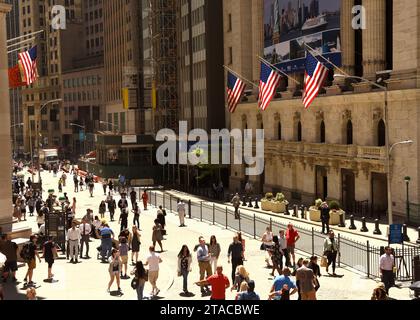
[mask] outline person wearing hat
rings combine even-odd
[[[247,291],[240,294],[239,293],[238,300],[260,300],[260,299],[259,295],[254,292],[255,288],[255,282],[252,280],[251,279],[248,283],[248,287]]]

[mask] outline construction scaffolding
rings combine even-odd
[[[176,31],[177,33],[176,12],[177,0],[150,0],[151,7],[150,18],[152,45],[152,53],[154,81],[156,85],[156,94],[157,98],[154,119],[155,129],[157,131],[162,128],[166,128],[178,131],[179,108],[178,91],[177,52],[177,40]]]

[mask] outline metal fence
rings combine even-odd
[[[273,230],[287,230],[287,224],[273,219],[272,217],[258,217],[254,214],[248,213],[240,213],[240,219],[235,219],[234,208],[226,207],[222,207],[213,203],[212,205],[203,201],[188,201],[186,208],[186,215],[194,219],[209,222],[214,225],[218,225],[226,229],[230,229],[244,233],[256,239],[260,239],[268,225]],[[344,265],[360,272],[373,279],[380,278],[379,261],[381,255],[384,252],[383,247],[372,246],[368,240],[364,243],[355,241],[338,234],[338,243],[340,250],[340,254],[338,257],[338,266]],[[396,281],[412,281],[414,273],[413,270],[413,258],[420,254],[420,248],[406,245],[401,248],[395,249],[394,255],[396,259],[397,271]],[[316,232],[314,228],[295,227],[300,236],[297,249],[309,255],[323,256],[324,248],[325,235]],[[149,202],[154,206],[162,205],[166,209],[176,213],[177,205],[177,201],[180,197],[164,193],[160,193],[153,191],[149,191]]]

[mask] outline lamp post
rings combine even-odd
[[[408,176],[404,179],[406,183],[406,204],[407,220],[408,225],[410,222],[410,211],[409,194],[409,184],[411,180],[412,179]]]
[[[40,171],[41,167],[40,162],[40,145],[39,140],[40,132],[40,126],[42,110],[50,104],[55,103],[61,102],[64,100],[60,99],[56,99],[48,101],[41,106],[38,114],[38,118],[36,122],[36,144],[38,151],[38,182],[41,183],[41,178]]]
[[[78,127],[82,129],[83,129],[84,136],[83,139],[83,155],[87,154],[86,153],[86,135],[85,137],[86,131],[86,127],[78,124],[72,123],[71,123],[68,125]],[[80,131],[79,133],[79,138],[80,136]]]
[[[386,128],[385,133],[385,141],[386,149],[385,147],[386,157],[386,163],[387,185],[388,211],[388,221],[389,225],[393,225],[393,219],[392,208],[393,206],[391,194],[391,182],[390,163],[392,151],[395,146],[403,144],[411,144],[414,142],[410,140],[400,142],[393,144],[390,148],[389,127],[388,102],[388,88],[377,83],[364,78],[358,76],[354,76],[339,74],[335,74],[333,78],[337,78],[356,79],[365,82],[370,83],[371,85],[384,91],[385,95],[384,110],[385,124]]]

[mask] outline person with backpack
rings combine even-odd
[[[17,282],[16,275],[16,271],[18,270],[17,263],[17,253],[18,247],[16,243],[12,241],[10,235],[2,234],[0,242],[0,252],[3,253],[6,259],[3,270],[3,282],[6,282],[10,274],[12,274],[12,280],[15,284]],[[1,263],[0,268],[1,270]]]
[[[28,264],[28,269],[24,279],[24,283],[27,283],[27,286],[32,286],[35,284],[32,280],[33,275],[33,271],[36,267],[36,258],[38,259],[39,263],[41,263],[41,259],[39,256],[36,243],[38,238],[35,234],[30,236],[30,241],[24,245],[21,251],[20,255],[23,260]]]
[[[56,245],[53,241],[53,237],[49,236],[48,240],[43,246],[43,257],[48,265],[48,280],[52,280],[54,276],[52,273],[52,267],[54,263],[55,258],[57,255]]]
[[[134,279],[133,279],[131,284],[132,288],[136,290],[137,292],[137,296],[138,300],[143,300],[143,293],[145,284],[148,280],[148,273],[145,269],[143,264],[142,261],[137,261],[139,262],[136,262],[135,268],[131,273],[131,275],[134,275]]]

